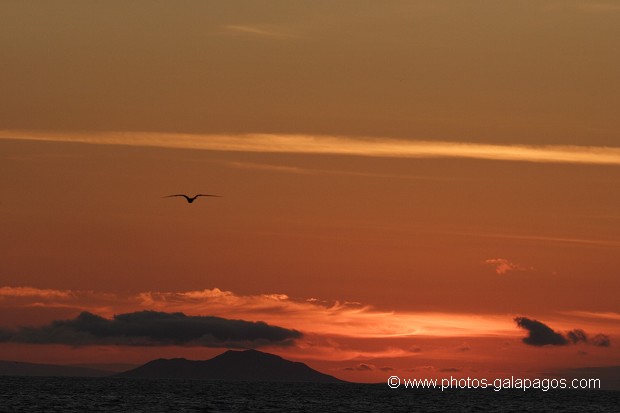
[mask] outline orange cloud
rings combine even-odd
[[[334,301],[330,303],[319,300],[294,299],[284,294],[238,295],[229,291],[224,291],[217,288],[182,292],[143,292],[127,296],[77,291],[40,290],[27,287],[5,287],[4,291],[22,294],[18,304],[22,306],[72,306],[79,310],[96,311],[107,317],[119,312],[138,311],[143,309],[171,312],[176,311],[194,315],[211,315],[229,318],[239,318],[254,321],[264,321],[312,333],[361,338],[385,338],[422,336],[449,337],[494,336],[517,335],[511,319],[502,315],[460,314],[431,312],[400,312],[382,311],[356,303]],[[43,301],[39,298],[46,295],[54,300]],[[23,295],[29,291],[37,296]]]
[[[566,314],[579,317],[588,318],[600,319],[609,320],[615,320],[620,321],[620,313],[612,312],[600,312],[578,311],[567,311],[562,313]]]
[[[249,25],[227,25],[221,26],[221,34],[228,35],[261,37],[262,38],[275,38],[279,39],[292,38],[298,37],[290,33],[285,32],[281,27],[270,25]]]
[[[14,131],[0,131],[0,139],[55,141],[60,142],[74,142],[107,145],[119,145],[242,152],[293,153],[322,154],[396,158],[461,158],[550,163],[567,163],[620,165],[620,148],[560,145],[548,145],[542,146],[505,144],[485,144],[465,142],[446,142],[384,138],[354,137],[319,135],[253,134],[236,135],[212,134],[206,135],[170,133],[124,132],[105,132],[84,134],[74,133],[49,133]]]
[[[355,303],[326,303],[316,300],[296,300],[282,294],[268,294],[248,296],[242,296],[215,288],[188,292],[145,292],[138,295],[141,305],[161,311],[180,311],[197,314],[212,314],[224,317],[238,317],[255,320],[267,320],[278,325],[297,328],[309,332],[318,332],[324,334],[363,338],[379,338],[425,336],[447,337],[464,336],[493,336],[516,334],[509,317],[494,315],[438,313],[424,312],[414,313],[381,311]]]
[[[529,269],[522,266],[509,261],[509,260],[502,258],[494,258],[485,260],[485,263],[491,265],[495,267],[495,273],[502,275],[512,271],[526,271]],[[529,268],[530,271],[534,268]]]
[[[529,350],[520,341],[524,333],[513,323],[514,314],[490,314],[384,311],[363,304],[337,301],[329,302],[316,298],[293,298],[285,294],[266,294],[244,295],[216,288],[190,291],[150,291],[128,294],[73,290],[50,290],[27,287],[0,287],[0,313],[10,314],[10,318],[5,318],[0,328],[21,328],[20,313],[32,324],[43,326],[54,320],[72,320],[83,311],[88,311],[110,319],[116,314],[153,310],[167,313],[181,312],[190,316],[212,316],[235,320],[257,321],[301,332],[303,336],[292,345],[285,347],[268,344],[263,349],[293,360],[310,360],[318,366],[334,366],[328,363],[337,363],[341,368],[361,362],[386,363],[397,366],[403,363],[421,364],[432,362],[444,368],[447,361],[464,361],[476,364],[502,363],[508,351],[512,354],[523,354]],[[587,331],[601,331],[609,335],[611,342],[615,342],[620,333],[616,319],[612,317],[602,318],[597,312],[594,319],[584,314],[580,321],[572,314],[557,313],[544,316],[546,320],[560,331],[580,329]],[[190,358],[213,356],[195,348],[190,352],[179,347],[175,355],[162,346],[159,352],[149,352],[151,357],[185,355]],[[604,348],[593,346],[588,356],[590,360],[609,360],[616,353],[613,347]],[[33,308],[54,308],[63,307],[61,311],[36,311],[37,317],[33,318]],[[557,361],[564,357],[563,349],[558,349]],[[11,349],[11,343],[3,343],[2,349]],[[93,348],[93,354],[109,351]],[[386,372],[378,369],[374,372],[378,375]],[[530,351],[528,357],[540,356]],[[513,346],[503,347],[509,341]]]
[[[73,293],[69,290],[64,291],[51,289],[43,289],[28,287],[12,287],[6,286],[4,287],[0,287],[0,298],[64,298],[64,299],[72,297]]]
[[[287,357],[329,361],[407,358],[464,358],[464,352],[453,350],[465,340],[513,340],[518,343],[522,333],[513,323],[514,315],[496,314],[384,311],[363,304],[337,301],[329,302],[316,298],[293,298],[283,294],[242,295],[216,288],[200,290],[171,292],[146,291],[128,295],[76,290],[49,290],[26,287],[1,287],[4,299],[0,300],[0,307],[16,309],[37,307],[62,307],[75,310],[63,313],[63,317],[71,318],[83,311],[89,311],[110,318],[115,314],[149,310],[171,313],[180,312],[195,316],[210,316],[251,321],[261,321],[303,333],[303,337],[289,348],[277,349],[277,353]],[[576,322],[573,315],[556,315],[545,318],[562,330],[594,328],[588,320]],[[612,317],[607,319],[597,318],[596,328],[614,336],[620,332],[610,324],[617,322]],[[418,347],[423,341],[425,348],[423,352]],[[44,319],[39,323],[48,323],[52,319]],[[472,352],[468,351],[466,356],[471,358]],[[451,344],[437,344],[444,341]]]

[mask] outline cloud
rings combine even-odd
[[[611,344],[611,340],[609,336],[602,334],[597,334],[589,340],[590,343],[596,346],[603,347],[609,347]]]
[[[496,233],[457,232],[444,232],[448,234],[471,236],[485,238],[509,239],[514,240],[537,241],[546,244],[552,243],[565,244],[576,244],[609,247],[620,247],[620,242],[611,240],[597,239],[570,238],[560,237],[529,235],[502,234]]]
[[[561,334],[554,331],[549,327],[541,322],[524,317],[518,317],[514,319],[518,326],[528,331],[528,336],[522,340],[524,343],[535,346],[554,345],[564,345],[568,344],[568,340]]]
[[[285,173],[302,174],[310,174],[315,172],[314,170],[288,166],[265,164],[248,162],[226,161],[221,162],[234,168],[245,169],[251,169]]]
[[[575,329],[567,332],[566,337],[570,343],[574,344],[583,343],[594,345],[600,347],[609,347],[611,343],[609,336],[602,334],[598,334],[590,338],[583,330],[579,329]]]
[[[237,36],[246,36],[266,38],[293,38],[298,36],[287,33],[271,25],[225,25],[221,27],[221,33],[226,35]]]
[[[3,307],[18,308],[42,307],[63,308],[76,315],[86,312],[113,319],[114,314],[141,312],[146,310],[163,313],[182,313],[190,317],[202,314],[208,314],[216,318],[252,322],[263,322],[292,331],[302,331],[305,339],[295,342],[299,351],[308,353],[308,357],[332,358],[337,356],[348,359],[359,357],[373,357],[378,354],[391,357],[408,357],[421,353],[419,346],[392,347],[374,350],[370,352],[346,347],[338,348],[338,355],[333,354],[337,341],[353,339],[387,339],[421,337],[467,338],[472,337],[511,337],[517,334],[511,319],[502,314],[447,313],[392,311],[381,310],[362,304],[323,300],[319,298],[292,298],[285,294],[242,295],[216,288],[190,291],[148,291],[127,295],[104,292],[73,290],[51,290],[28,287],[0,286],[0,312]],[[522,317],[517,325],[531,332],[525,343],[536,345],[546,345],[550,336],[552,344],[579,342],[601,347],[610,346],[610,338],[605,335],[586,336],[588,341],[583,340],[575,327],[583,328],[584,324],[575,326],[556,318],[554,322],[561,324],[565,331],[572,331],[572,336],[559,334],[560,339],[553,335],[554,331],[540,322]],[[614,327],[616,313],[610,314],[604,313],[599,324],[608,331],[615,334],[618,330]],[[328,338],[335,341],[319,345],[309,345],[310,336]],[[469,346],[462,345],[461,353]],[[590,316],[599,313],[585,313]]]
[[[41,299],[33,297],[21,297],[5,301],[0,300],[0,310],[3,306],[20,307],[42,307],[74,309],[76,314],[87,311],[111,318],[114,314],[146,310],[166,312],[180,312],[191,315],[206,314],[229,319],[241,319],[251,321],[263,321],[286,328],[336,337],[361,338],[388,338],[422,336],[446,337],[511,336],[515,334],[511,320],[502,315],[485,314],[390,311],[381,310],[354,302],[348,302],[316,300],[308,301],[304,298],[292,298],[284,294],[239,295],[232,292],[214,288],[201,290],[173,292],[146,291],[129,295],[77,290],[67,291],[66,296],[52,299]],[[412,353],[402,350],[402,356]]]
[[[431,365],[422,365],[424,366],[419,366],[412,368],[406,370],[412,372],[421,371],[429,371],[436,370],[436,367]]]
[[[125,294],[96,291],[71,290],[71,294],[63,294],[65,298],[45,299],[30,297],[0,301],[0,315],[5,307],[13,311],[34,306],[45,308],[63,308],[63,317],[71,318],[85,311],[110,319],[116,314],[138,312],[146,310],[170,313],[180,312],[189,315],[209,315],[232,320],[261,321],[290,330],[303,331],[303,337],[295,341],[295,345],[278,348],[279,354],[318,360],[360,360],[411,357],[420,356],[419,343],[414,346],[408,340],[415,336],[423,340],[429,337],[500,337],[517,336],[512,321],[504,315],[485,314],[388,311],[353,302],[324,300],[319,297],[291,297],[285,294],[268,294],[242,295],[216,288],[191,291],[147,291],[131,294]],[[370,348],[366,344],[366,339],[378,344]],[[19,326],[19,318],[9,324]],[[391,340],[407,340],[395,345]],[[14,330],[9,336],[15,336]]]
[[[577,5],[577,8],[580,10],[593,13],[603,13],[616,12],[620,12],[620,4],[615,3],[611,2],[595,2],[589,1],[587,2],[583,2]]]
[[[611,343],[610,339],[607,335],[599,334],[591,338],[581,329],[576,329],[568,331],[565,335],[552,329],[540,321],[531,319],[524,317],[518,317],[514,319],[518,326],[528,331],[528,336],[521,340],[528,345],[537,346],[553,345],[560,346],[571,344],[578,344],[582,343],[602,347],[609,347]]]
[[[304,299],[295,299],[283,294],[239,295],[215,288],[198,291],[180,292],[144,292],[137,295],[141,307],[150,309],[203,314],[207,313],[219,316],[266,320],[280,326],[301,329],[305,332],[318,332],[329,335],[362,338],[387,338],[417,336],[486,336],[511,334],[515,331],[503,315],[451,314],[424,312],[402,312],[382,311],[358,303],[334,301],[308,301]]]
[[[278,355],[311,360],[353,360],[357,362],[375,359],[426,357],[434,358],[433,345],[426,340],[447,339],[454,340],[446,349],[458,357],[464,357],[473,337],[485,338],[500,337],[504,340],[521,335],[511,317],[501,314],[451,313],[404,311],[388,311],[353,302],[325,300],[320,297],[293,297],[279,293],[244,295],[216,288],[186,291],[146,291],[128,294],[86,290],[50,290],[31,287],[10,286],[1,288],[0,305],[0,342],[42,342],[65,343],[78,346],[99,343],[160,346],[175,343],[185,346],[214,346],[239,347],[278,346]],[[283,340],[271,339],[267,336],[226,337],[174,338],[179,336],[127,335],[92,336],[77,328],[85,324],[78,314],[86,312],[116,332],[121,324],[115,314],[132,314],[145,312],[170,314],[181,313],[191,320],[200,319],[199,315],[209,314],[214,319],[227,320],[224,325],[230,327],[237,321],[242,323],[241,331],[248,331],[243,326],[267,323],[267,332],[274,326],[303,336],[285,336]],[[563,331],[588,330],[592,320],[581,321],[573,315],[551,319],[554,325]],[[45,324],[27,328],[11,328],[31,318],[31,307],[63,309],[49,313],[46,320],[40,317],[45,314],[39,311],[35,322]],[[595,321],[601,330],[614,336],[620,332],[613,314]],[[588,336],[587,344],[591,346],[608,347],[612,345],[607,335]],[[152,331],[158,331],[159,319]],[[182,323],[168,322],[176,326]]]
[[[88,312],[83,312],[74,319],[54,321],[47,325],[35,327],[22,327],[13,331],[0,331],[0,340],[20,343],[43,344],[92,345],[185,346],[225,347],[232,348],[252,348],[267,345],[288,345],[302,336],[300,332],[260,322],[253,322],[241,320],[233,320],[209,316],[188,316],[182,313],[170,313],[151,311],[141,311],[116,315],[111,320]]]
[[[553,12],[562,11],[573,11],[591,13],[607,13],[620,12],[620,3],[609,1],[591,1],[593,0],[571,1],[565,0],[545,5],[543,9]]]
[[[620,321],[620,313],[610,312],[600,312],[578,311],[565,311],[564,314],[577,317],[588,318],[600,319],[613,320]]]
[[[13,287],[5,286],[0,288],[0,298],[18,298],[27,297],[50,298],[67,298],[71,297],[72,293],[70,290],[65,290],[43,289],[28,287]]]
[[[579,329],[575,329],[568,332],[567,331],[566,337],[567,335],[567,340],[572,343],[575,344],[582,342],[587,342],[587,336],[585,332],[583,330]]]
[[[485,263],[495,266],[495,272],[500,275],[506,274],[511,271],[526,271],[529,269],[509,261],[503,258],[493,258],[485,260]],[[529,268],[530,271],[534,268]]]
[[[0,139],[53,141],[111,145],[119,145],[241,152],[286,153],[296,153],[394,158],[460,158],[549,163],[563,163],[620,165],[620,147],[600,147],[547,145],[543,146],[504,144],[485,144],[464,142],[431,141],[384,138],[354,137],[319,135],[254,134],[207,135],[135,132],[106,132],[82,134],[78,133],[46,133],[15,131],[0,131]]]
[[[259,170],[282,173],[286,173],[304,175],[340,175],[379,178],[394,179],[417,180],[444,180],[441,178],[417,175],[395,174],[390,174],[363,172],[358,172],[342,170],[317,169],[305,168],[249,162],[227,161],[220,161],[219,163],[235,168],[242,169],[250,169]]]
[[[347,367],[342,370],[351,371],[371,371],[375,370],[375,366],[370,364],[361,363],[353,367]]]

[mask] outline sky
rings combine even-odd
[[[392,374],[415,377],[544,377],[620,365],[620,277],[620,117],[619,1],[262,1],[23,1],[0,2],[0,348],[2,359],[59,364],[140,363],[159,357],[209,358],[227,349],[255,348],[298,361],[347,381],[383,382]],[[188,204],[183,198],[161,198],[177,193],[222,195]]]

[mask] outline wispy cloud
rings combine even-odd
[[[575,6],[577,9],[588,12],[597,13],[620,12],[620,5],[616,2],[595,2],[590,1],[586,2],[581,2]]]
[[[564,0],[548,4],[543,6],[543,10],[553,11],[572,10],[579,12],[596,13],[607,13],[620,12],[620,3],[613,1],[602,1],[580,0]]]
[[[15,287],[5,286],[0,288],[0,298],[59,298],[66,299],[73,296],[73,292],[69,290],[43,289],[28,287]]]
[[[267,171],[284,173],[303,174],[311,174],[316,172],[311,169],[295,167],[279,165],[265,164],[248,162],[226,161],[222,163],[235,168],[243,169],[247,169],[262,170]]]
[[[343,368],[343,370],[348,371],[372,371],[376,369],[376,367],[371,364],[361,363],[357,365],[352,367],[347,367]]]
[[[287,173],[307,175],[340,175],[366,177],[392,179],[417,180],[444,180],[444,178],[433,177],[429,176],[412,175],[402,174],[390,174],[366,172],[360,172],[341,170],[325,169],[305,168],[290,166],[249,162],[227,161],[221,161],[220,163],[234,168],[260,170],[281,173]]]
[[[210,315],[225,318],[267,322],[287,328],[298,329],[305,333],[356,338],[399,338],[422,336],[444,337],[501,336],[516,334],[511,322],[503,315],[458,313],[404,312],[382,311],[361,304],[336,301],[328,302],[321,300],[309,301],[303,298],[295,299],[283,294],[238,295],[232,292],[214,288],[195,291],[171,292],[148,291],[125,296],[112,294],[75,291],[62,295],[56,294],[46,300],[18,296],[3,304],[15,307],[28,307],[33,305],[55,307],[74,307],[76,312],[89,311],[110,317],[121,312],[149,310],[163,312],[182,312],[189,315]]]
[[[361,338],[377,338],[421,336],[489,336],[515,333],[503,316],[467,314],[421,313],[393,312],[379,311],[369,306],[351,303],[298,300],[281,294],[272,294],[248,296],[240,296],[228,291],[222,291],[218,289],[207,289],[202,291],[182,292],[146,292],[139,295],[143,307],[159,309],[176,309],[192,313],[209,313],[230,317],[238,316],[248,320],[257,317],[282,326],[295,326],[301,330],[336,336],[340,335]]]
[[[485,260],[485,263],[491,265],[495,267],[495,272],[498,274],[503,275],[509,272],[514,271],[525,271],[534,269],[532,268],[527,268],[503,258],[494,258]]]
[[[108,145],[121,145],[240,152],[291,153],[396,158],[461,158],[548,163],[563,163],[620,165],[620,147],[597,147],[550,145],[543,146],[486,144],[462,142],[445,142],[397,139],[316,135],[258,134],[231,135],[217,134],[202,135],[131,132],[81,133],[46,133],[7,131],[0,131],[0,139],[32,140],[81,143]]]
[[[620,313],[614,312],[601,312],[579,311],[567,311],[562,313],[565,314],[578,317],[587,318],[599,319],[608,320],[615,320],[620,321]]]
[[[291,38],[298,37],[279,28],[268,25],[256,25],[240,24],[238,25],[225,25],[221,26],[221,33],[225,35],[238,36],[247,36],[267,38]]]
[[[450,234],[459,235],[463,235],[486,238],[493,238],[532,241],[538,241],[546,243],[573,244],[607,247],[611,247],[613,248],[620,247],[620,241],[613,240],[561,237],[537,235],[531,235],[488,233],[460,232],[449,232]]]

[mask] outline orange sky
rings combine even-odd
[[[152,310],[264,322],[303,333],[292,346],[262,347],[345,379],[382,382],[393,371],[439,377],[443,374],[540,374],[558,369],[619,365],[620,205],[619,84],[620,60],[615,39],[620,37],[620,7],[612,1],[461,2],[447,1],[313,2],[312,6],[285,1],[152,3],[148,2],[4,2],[0,7],[0,256],[0,331],[73,318],[84,310],[109,318],[115,314]],[[3,342],[0,346],[4,359],[43,362],[141,362],[160,356],[209,357],[224,349],[196,346],[81,346]],[[516,316],[538,320],[565,337],[570,330],[584,329],[591,341],[574,344],[534,346],[521,342],[529,333],[514,322]],[[191,205],[167,194],[219,193],[223,198],[200,198]],[[593,337],[600,333],[609,337],[610,346],[595,346]]]

